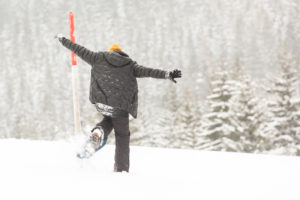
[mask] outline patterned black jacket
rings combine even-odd
[[[62,44],[92,66],[91,71],[90,94],[90,100],[93,105],[99,103],[107,105],[117,109],[123,110],[131,114],[135,118],[137,117],[138,101],[138,87],[136,77],[148,77],[164,79],[168,77],[168,72],[163,70],[144,67],[139,65],[123,52],[119,51],[108,52],[104,51],[96,52],[91,51],[80,45],[72,42],[68,39],[62,37]]]

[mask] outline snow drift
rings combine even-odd
[[[51,200],[66,199],[128,199],[132,200],[139,199],[182,199],[205,199],[256,200],[278,199],[299,200],[300,158],[296,157],[261,155],[218,152],[211,152],[188,150],[131,147],[131,164],[130,173],[113,173],[114,146],[108,145],[89,160],[78,160],[75,155],[78,144],[77,140],[49,142],[45,141],[38,141],[6,139],[0,141],[0,199],[4,200],[17,199],[47,199]]]

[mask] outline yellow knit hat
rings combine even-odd
[[[122,51],[122,50],[118,44],[112,44],[109,49],[110,52],[116,50]]]

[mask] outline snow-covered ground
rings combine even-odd
[[[54,200],[66,200],[123,199],[137,200],[176,199],[187,199],[208,200],[212,199],[245,200],[271,200],[275,199],[288,200],[300,200],[300,158],[294,157],[262,155],[184,150],[137,147],[131,147],[131,164],[130,173],[113,173],[114,146],[108,145],[89,160],[80,160],[75,157],[75,153],[78,146],[78,140],[53,142],[8,139],[0,141],[0,200],[20,199],[41,200],[49,199]]]

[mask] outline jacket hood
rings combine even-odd
[[[113,51],[111,52],[104,52],[104,58],[105,58],[107,62],[116,67],[122,67],[128,64],[132,61],[127,54],[121,51]]]

